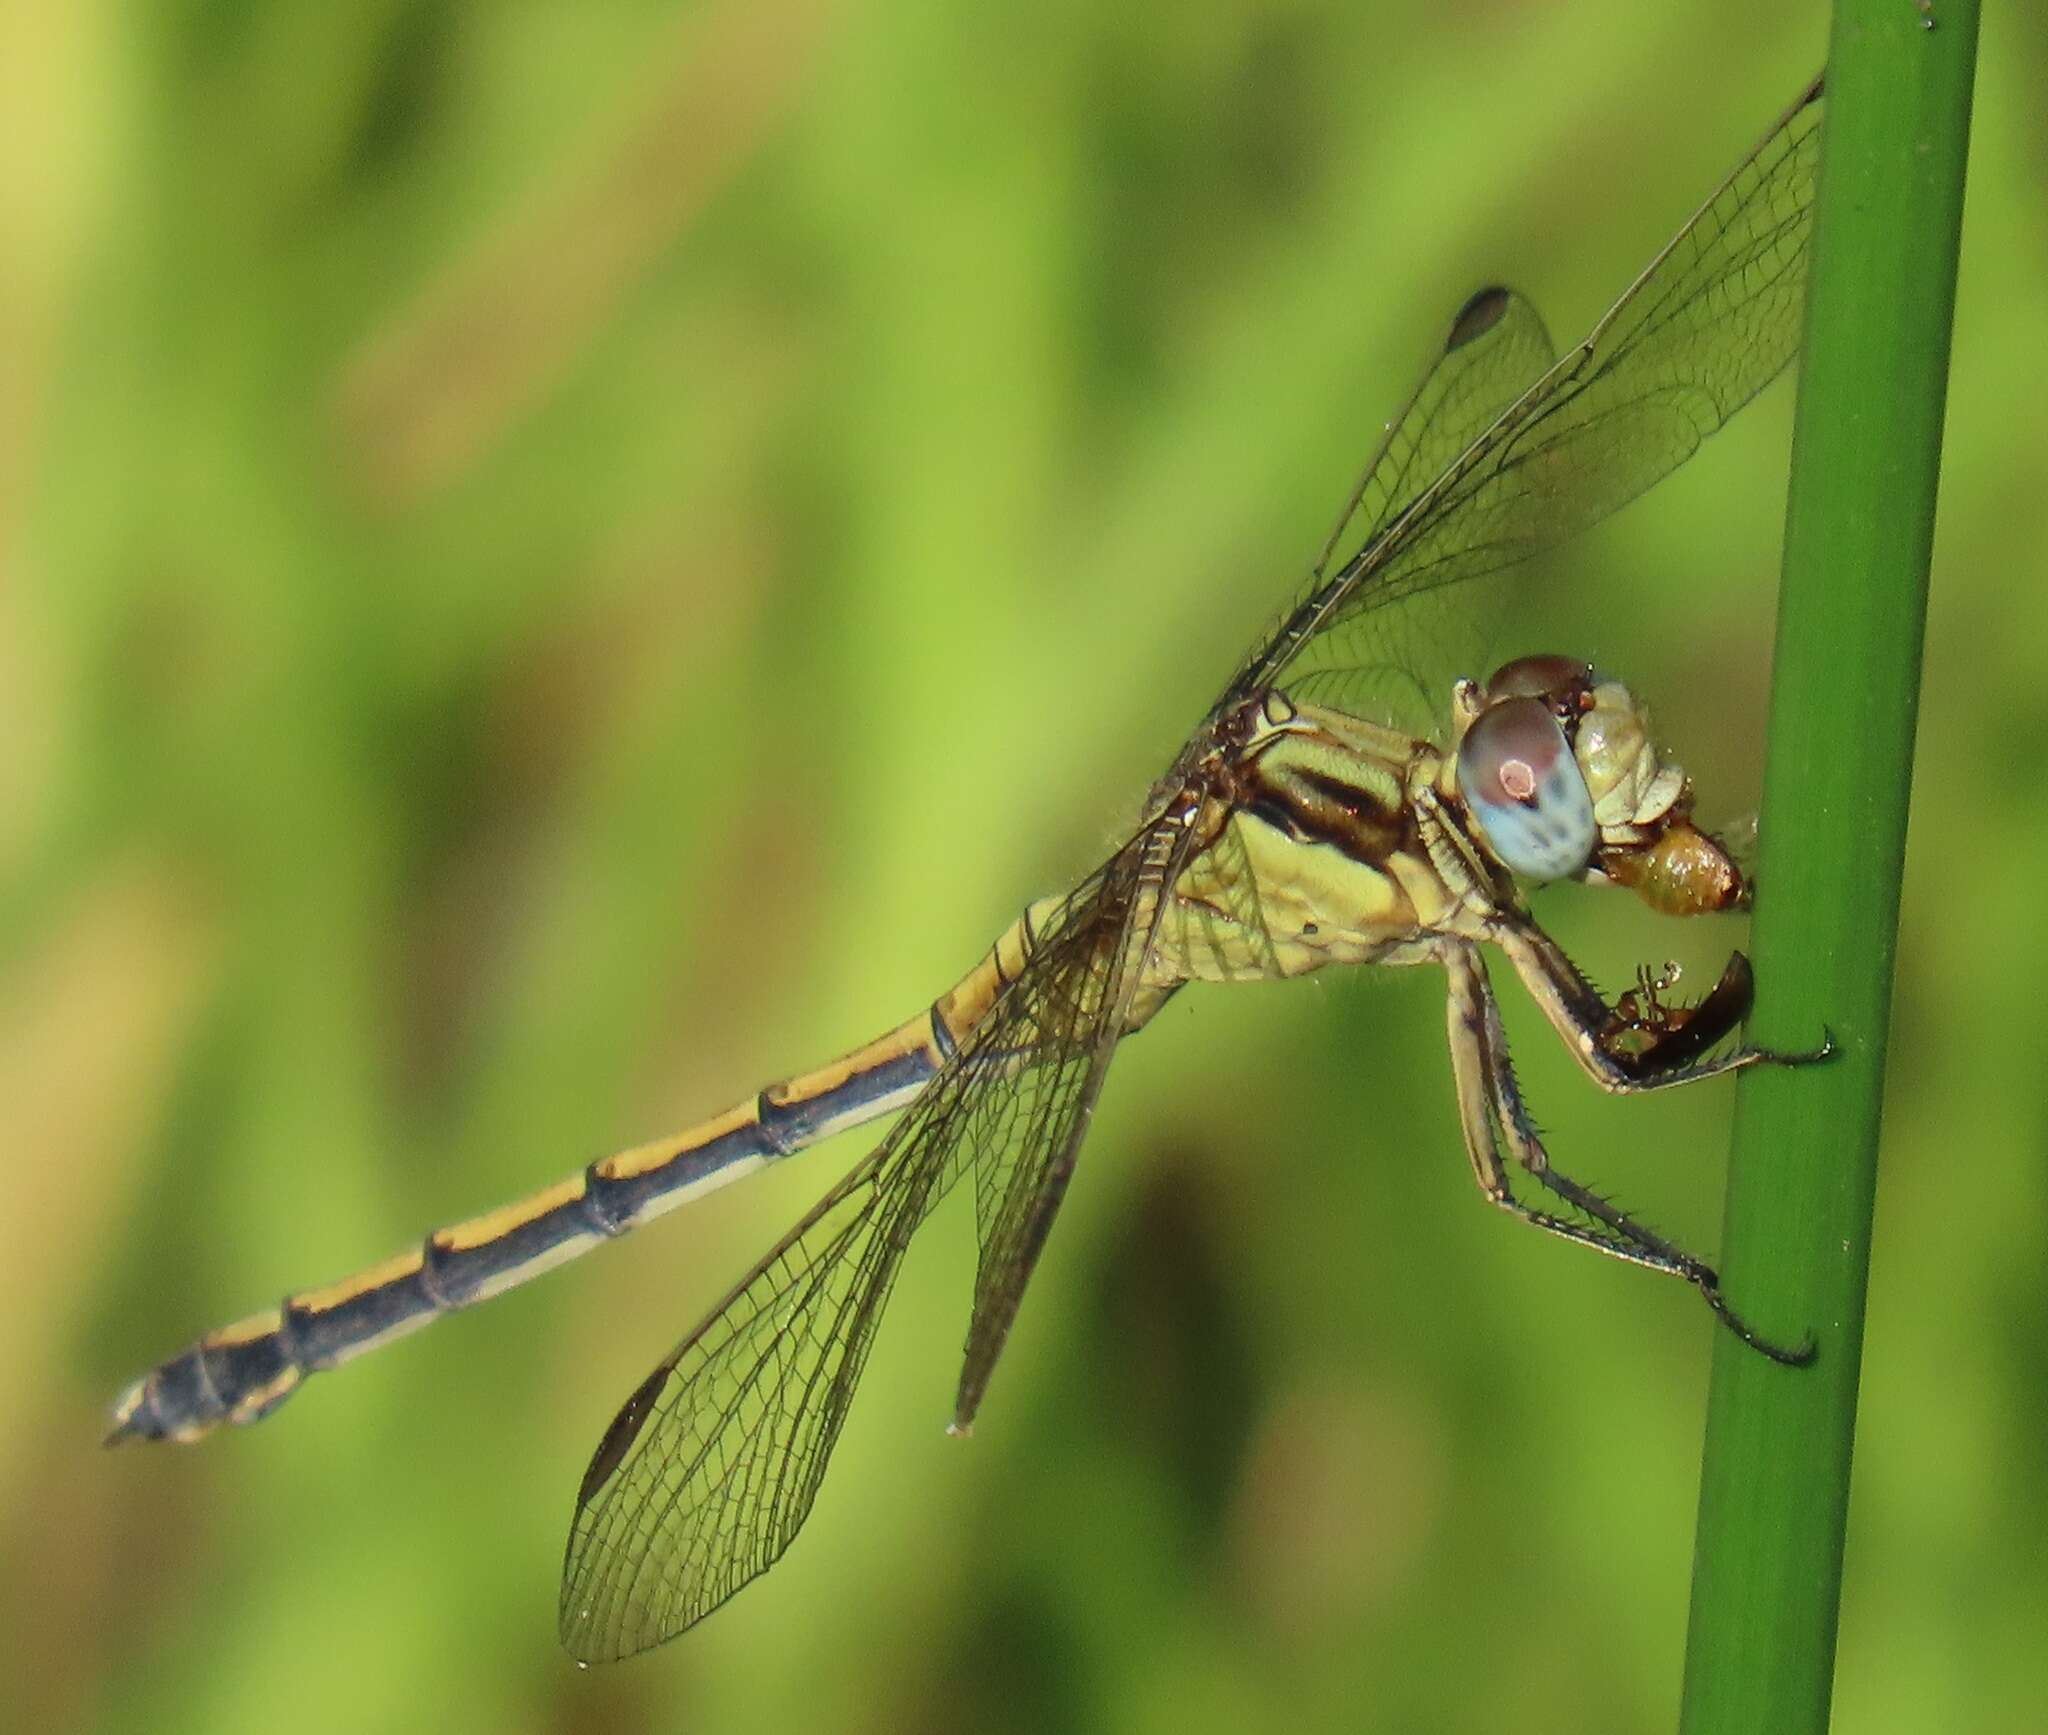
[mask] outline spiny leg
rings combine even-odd
[[[1579,1065],[1600,1089],[1616,1094],[1640,1093],[1712,1078],[1758,1064],[1797,1066],[1823,1061],[1834,1052],[1830,1036],[1814,1051],[1784,1052],[1745,1046],[1714,1058],[1700,1058],[1701,1051],[1732,1031],[1748,1010],[1750,981],[1747,961],[1737,952],[1714,990],[1688,1016],[1700,1023],[1671,1023],[1644,1053],[1630,1054],[1615,1047],[1615,1036],[1630,1022],[1615,1013],[1554,940],[1532,923],[1502,917],[1492,924],[1488,936],[1499,945],[1532,998]]]
[[[1782,1365],[1801,1366],[1814,1359],[1812,1341],[1790,1350],[1759,1334],[1725,1301],[1716,1270],[1554,1168],[1529,1117],[1512,1070],[1498,1007],[1476,950],[1462,944],[1443,953],[1449,979],[1448,1032],[1463,1134],[1478,1183],[1488,1200],[1541,1229],[1628,1262],[1691,1282],[1720,1320],[1744,1343]],[[1548,1191],[1600,1227],[1594,1228],[1528,1205],[1514,1195],[1499,1151],[1503,1142],[1517,1163]]]
[[[1464,1137],[1479,1185],[1489,1200],[1535,1226],[1623,1260],[1690,1279],[1707,1268],[1555,1171],[1528,1114],[1513,1074],[1497,1003],[1477,952],[1463,946],[1444,958],[1450,979],[1449,1038]],[[1514,1196],[1501,1155],[1503,1143],[1518,1164],[1548,1190],[1577,1207],[1581,1194],[1599,1207],[1585,1213],[1609,1233],[1533,1208]]]
[[[1497,1005],[1477,952],[1461,945],[1443,956],[1449,977],[1448,1034],[1463,1135],[1478,1184],[1488,1200],[1537,1227],[1626,1261],[1687,1277],[1696,1262],[1661,1243],[1654,1235],[1603,1232],[1528,1206],[1514,1196],[1500,1152],[1503,1142],[1519,1164],[1548,1188],[1558,1178],[1528,1117],[1512,1073]],[[1602,1212],[1588,1214],[1601,1223],[1614,1212],[1602,1202]]]

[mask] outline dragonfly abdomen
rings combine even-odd
[[[271,1309],[216,1330],[128,1386],[114,1403],[108,1444],[131,1438],[193,1441],[223,1424],[247,1424],[266,1417],[312,1373],[338,1365],[459,1309],[517,1286],[667,1211],[846,1129],[900,1109],[919,1092],[1022,968],[1033,947],[1035,905],[958,985],[918,1017],[826,1066],[766,1087],[750,1100],[679,1134],[606,1157],[541,1191],[481,1216],[431,1232],[418,1246],[334,1284],[295,1293]]]
[[[131,1437],[194,1440],[222,1423],[247,1424],[267,1416],[311,1373],[336,1366],[450,1313],[516,1286],[663,1212],[824,1136],[797,1121],[781,1128],[762,1116],[766,1094],[674,1140],[609,1157],[527,1199],[428,1235],[418,1247],[331,1285],[289,1295],[279,1306],[209,1334],[128,1388],[116,1402],[110,1441]],[[848,1105],[833,1120],[850,1125]]]

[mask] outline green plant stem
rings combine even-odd
[[[1778,1368],[1722,1333],[1712,1369],[1681,1726],[1690,1735],[1798,1735],[1827,1728],[1857,1394],[1891,983],[1949,346],[1977,18],[1974,3],[1841,0],[1835,15],[1776,651],[1754,946],[1759,991],[1752,1039],[1791,1051],[1831,1033],[1837,1053],[1822,1066],[1751,1071],[1739,1089],[1724,1238],[1726,1291],[1749,1319],[1784,1341],[1812,1331],[1818,1358],[1807,1369]]]

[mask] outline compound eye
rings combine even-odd
[[[1588,866],[1598,837],[1590,793],[1561,726],[1544,698],[1523,696],[1503,699],[1489,706],[1465,733],[1458,750],[1459,784],[1468,810],[1490,851],[1513,872],[1538,882],[1577,876]]]
[[[1484,687],[1490,702],[1522,697],[1542,698],[1559,717],[1577,716],[1589,707],[1594,675],[1588,663],[1559,655],[1531,655],[1508,662],[1495,671]]]

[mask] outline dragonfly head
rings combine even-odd
[[[1570,878],[1629,887],[1660,913],[1687,915],[1747,906],[1749,887],[1728,849],[1691,822],[1692,789],[1684,770],[1658,749],[1646,709],[1622,682],[1603,676],[1586,662],[1545,654],[1503,664],[1484,684],[1462,680],[1453,695],[1458,790],[1484,846],[1511,871],[1538,882]]]

